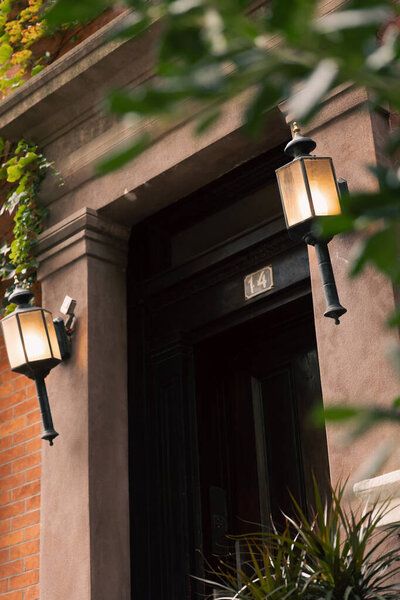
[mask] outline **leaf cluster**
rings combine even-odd
[[[214,589],[221,589],[221,598],[243,600],[301,600],[387,600],[397,598],[400,590],[400,584],[393,583],[400,570],[400,564],[397,549],[388,549],[388,534],[383,536],[377,529],[388,507],[378,509],[374,507],[358,516],[350,510],[346,512],[342,507],[343,487],[333,491],[325,504],[315,484],[315,509],[310,519],[295,501],[295,518],[288,518],[284,531],[242,538],[243,545],[247,547],[248,562],[240,570],[222,565],[216,574],[218,578],[214,581],[208,580]]]
[[[290,0],[290,11],[287,2],[272,0],[256,10],[250,0],[157,0],[151,3],[140,0],[125,0],[122,4],[131,10],[125,24],[118,33],[119,38],[128,39],[141,35],[158,21],[162,21],[162,33],[158,42],[154,78],[133,90],[117,90],[111,93],[107,103],[111,111],[121,116],[128,115],[138,118],[182,116],[185,103],[194,101],[201,115],[197,123],[197,131],[202,132],[211,127],[221,115],[223,102],[242,92],[251,93],[243,114],[243,125],[250,135],[262,134],[269,109],[286,98],[293,118],[305,124],[315,113],[323,97],[338,85],[352,82],[367,87],[371,92],[375,103],[389,102],[395,110],[400,110],[399,28],[397,20],[399,5],[391,0],[349,0],[341,10],[319,18],[317,0]],[[90,18],[114,4],[118,0],[57,0],[46,14],[47,21],[53,25]],[[133,141],[130,147],[100,167],[102,173],[122,165],[151,142],[151,137],[144,136]]]
[[[11,235],[6,235],[0,247],[0,277],[4,281],[17,283],[27,287],[35,281],[38,264],[32,248],[37,238],[43,229],[43,221],[48,211],[38,204],[38,193],[39,185],[48,170],[52,165],[38,149],[36,145],[23,139],[13,146],[8,142],[4,142],[0,137],[0,147],[2,163],[0,167],[0,182],[4,196],[0,211],[0,215],[8,213],[13,222],[13,227]],[[2,306],[7,305],[7,299],[15,285],[11,285],[8,289]]]
[[[373,111],[383,106],[400,114],[400,3],[395,0],[348,0],[334,11],[320,16],[318,0],[270,0],[260,6],[247,0],[103,0],[55,0],[45,17],[52,26],[91,18],[114,4],[124,5],[130,11],[117,35],[124,40],[142,35],[158,22],[162,23],[154,64],[154,76],[132,90],[113,90],[106,99],[109,110],[119,116],[148,121],[151,117],[181,120],[194,112],[197,116],[196,132],[201,133],[213,127],[222,114],[224,102],[242,93],[247,94],[243,112],[243,128],[251,135],[262,135],[271,109],[284,99],[292,119],[304,125],[318,112],[326,95],[340,85],[356,85],[367,89],[369,97],[369,109]],[[400,284],[400,169],[388,165],[372,169],[378,184],[376,193],[342,197],[342,215],[323,219],[318,225],[317,235],[328,237],[338,233],[362,232],[361,241],[351,271],[352,276],[359,274],[367,264],[372,264],[389,278],[397,289]],[[121,151],[105,160],[99,167],[99,173],[105,173],[117,169],[146,149],[157,134],[146,126],[145,133],[134,139]],[[396,130],[387,144],[385,165],[397,164],[400,152],[400,132]],[[389,320],[389,326],[400,326],[400,309]],[[364,413],[364,423],[373,422],[372,413]],[[384,418],[393,413],[397,419],[397,408],[375,418]]]
[[[243,126],[250,135],[261,135],[270,109],[286,98],[292,118],[305,124],[318,110],[324,97],[338,85],[352,83],[367,88],[371,99],[370,110],[385,104],[400,113],[400,4],[391,0],[349,0],[339,9],[321,17],[318,12],[318,0],[290,0],[290,11],[287,2],[272,0],[256,10],[250,0],[124,0],[123,4],[131,10],[117,36],[127,40],[141,35],[159,21],[163,21],[154,64],[155,76],[133,90],[115,90],[110,93],[107,102],[109,110],[121,117],[129,116],[138,119],[172,117],[179,120],[187,114],[185,106],[195,107],[199,115],[196,126],[197,133],[202,133],[213,126],[223,113],[223,102],[243,92],[250,94],[243,113]],[[352,269],[352,275],[359,274],[367,263],[372,263],[398,286],[400,282],[400,273],[398,224],[400,215],[400,170],[380,167],[374,171],[379,183],[379,192],[342,198],[342,215],[325,220],[320,226],[323,235],[363,230],[365,235]],[[53,26],[95,17],[98,13],[115,4],[118,0],[56,0],[46,13],[46,20]],[[118,168],[145,150],[152,141],[152,134],[146,127],[146,132],[136,138],[118,154],[110,157],[98,167],[101,174]],[[400,149],[400,136],[397,132],[388,143],[387,157],[396,156]],[[393,325],[400,325],[400,312],[390,320]]]
[[[33,76],[40,72],[48,62],[49,55],[45,53],[37,56],[34,50],[34,45],[43,38],[47,31],[46,23],[43,17],[45,11],[52,2],[48,0],[0,0],[0,92],[4,95],[19,87],[28,76]]]

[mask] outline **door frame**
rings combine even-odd
[[[200,341],[311,293],[307,250],[303,244],[296,244],[289,239],[282,218],[277,218],[224,243],[176,269],[168,270],[148,280],[131,279],[128,308],[129,320],[130,360],[129,401],[131,522],[133,595],[146,588],[149,600],[187,600],[204,591],[200,583],[187,574],[202,574],[200,488],[197,452],[196,409],[193,369],[193,346]],[[274,274],[274,287],[268,292],[251,300],[244,300],[243,276],[271,263]]]

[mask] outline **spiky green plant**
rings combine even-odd
[[[332,491],[326,503],[322,502],[319,490],[315,485],[315,508],[310,519],[295,501],[295,518],[287,517],[285,531],[242,538],[242,543],[247,547],[248,559],[240,570],[226,565],[221,566],[217,574],[219,579],[213,582],[213,587],[221,591],[220,599],[255,600],[392,600],[400,597],[400,560],[398,547],[388,549],[388,539],[392,532],[378,531],[378,526],[387,510],[387,506],[378,510],[373,507],[358,515],[351,510],[346,511],[342,507],[344,487]]]

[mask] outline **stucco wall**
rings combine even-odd
[[[204,137],[193,139],[191,123],[183,122],[161,132],[156,144],[134,162],[100,180],[93,177],[93,164],[134,132],[132,127],[100,112],[98,103],[109,84],[134,84],[149,74],[158,31],[155,27],[137,43],[114,43],[105,47],[97,34],[21,88],[0,107],[0,126],[8,136],[16,138],[22,133],[35,139],[65,177],[66,185],[59,189],[51,178],[42,191],[51,212],[48,230],[42,235],[39,247],[45,306],[56,313],[65,293],[78,299],[78,319],[71,362],[56,368],[47,381],[57,430],[61,433],[53,448],[43,448],[41,579],[43,586],[40,600],[97,600],[129,597],[129,542],[127,428],[125,268],[129,227],[258,154],[281,144],[287,138],[288,128],[279,109],[274,110],[269,127],[257,142],[246,140],[241,133],[241,115],[246,95],[227,104],[223,120]],[[313,250],[309,250],[322,385],[325,403],[377,401],[386,406],[397,390],[397,379],[384,357],[386,345],[397,337],[384,328],[384,319],[394,305],[394,295],[387,281],[371,270],[352,283],[346,275],[355,238],[336,239],[331,244],[332,258],[342,302],[348,310],[339,327],[323,317],[324,301]],[[348,179],[350,190],[371,188],[373,182],[364,165],[376,161],[376,124],[361,110],[366,98],[361,91],[348,89],[329,101],[311,131],[318,143],[317,152],[333,156],[338,175]],[[328,440],[333,479],[353,473],[385,434],[381,426],[358,444],[346,449],[339,445],[339,433],[329,427]],[[331,11],[338,3],[333,0],[324,4]],[[7,432],[10,443],[20,432]],[[11,600],[28,600],[20,592]],[[33,452],[30,440],[22,443]],[[30,427],[25,419],[22,431]],[[14,492],[5,498],[12,502]],[[12,527],[11,515],[6,526]]]

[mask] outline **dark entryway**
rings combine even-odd
[[[309,419],[310,410],[322,400],[311,303],[310,297],[305,297],[211,338],[195,347],[195,375],[197,410],[197,424],[202,515],[202,548],[209,561],[211,556],[224,556],[234,551],[235,543],[231,536],[255,533],[270,526],[270,516],[278,526],[283,520],[282,511],[290,515],[293,511],[292,494],[304,509],[312,499],[312,472],[319,481],[328,480],[324,432],[312,428]]]
[[[244,167],[136,227],[132,233],[128,304],[130,349],[129,388],[132,569],[132,599],[146,596],[146,600],[193,600],[205,590],[191,575],[202,576],[204,559],[211,560],[233,548],[226,535],[252,532],[268,527],[270,514],[279,522],[282,510],[291,511],[289,490],[305,508],[310,498],[312,471],[321,482],[329,478],[325,433],[311,428],[306,419],[310,409],[321,397],[306,246],[289,241],[281,214],[271,160],[260,158]],[[246,276],[268,267],[274,285],[249,300],[244,283]],[[253,181],[254,189],[244,188],[239,182]]]

